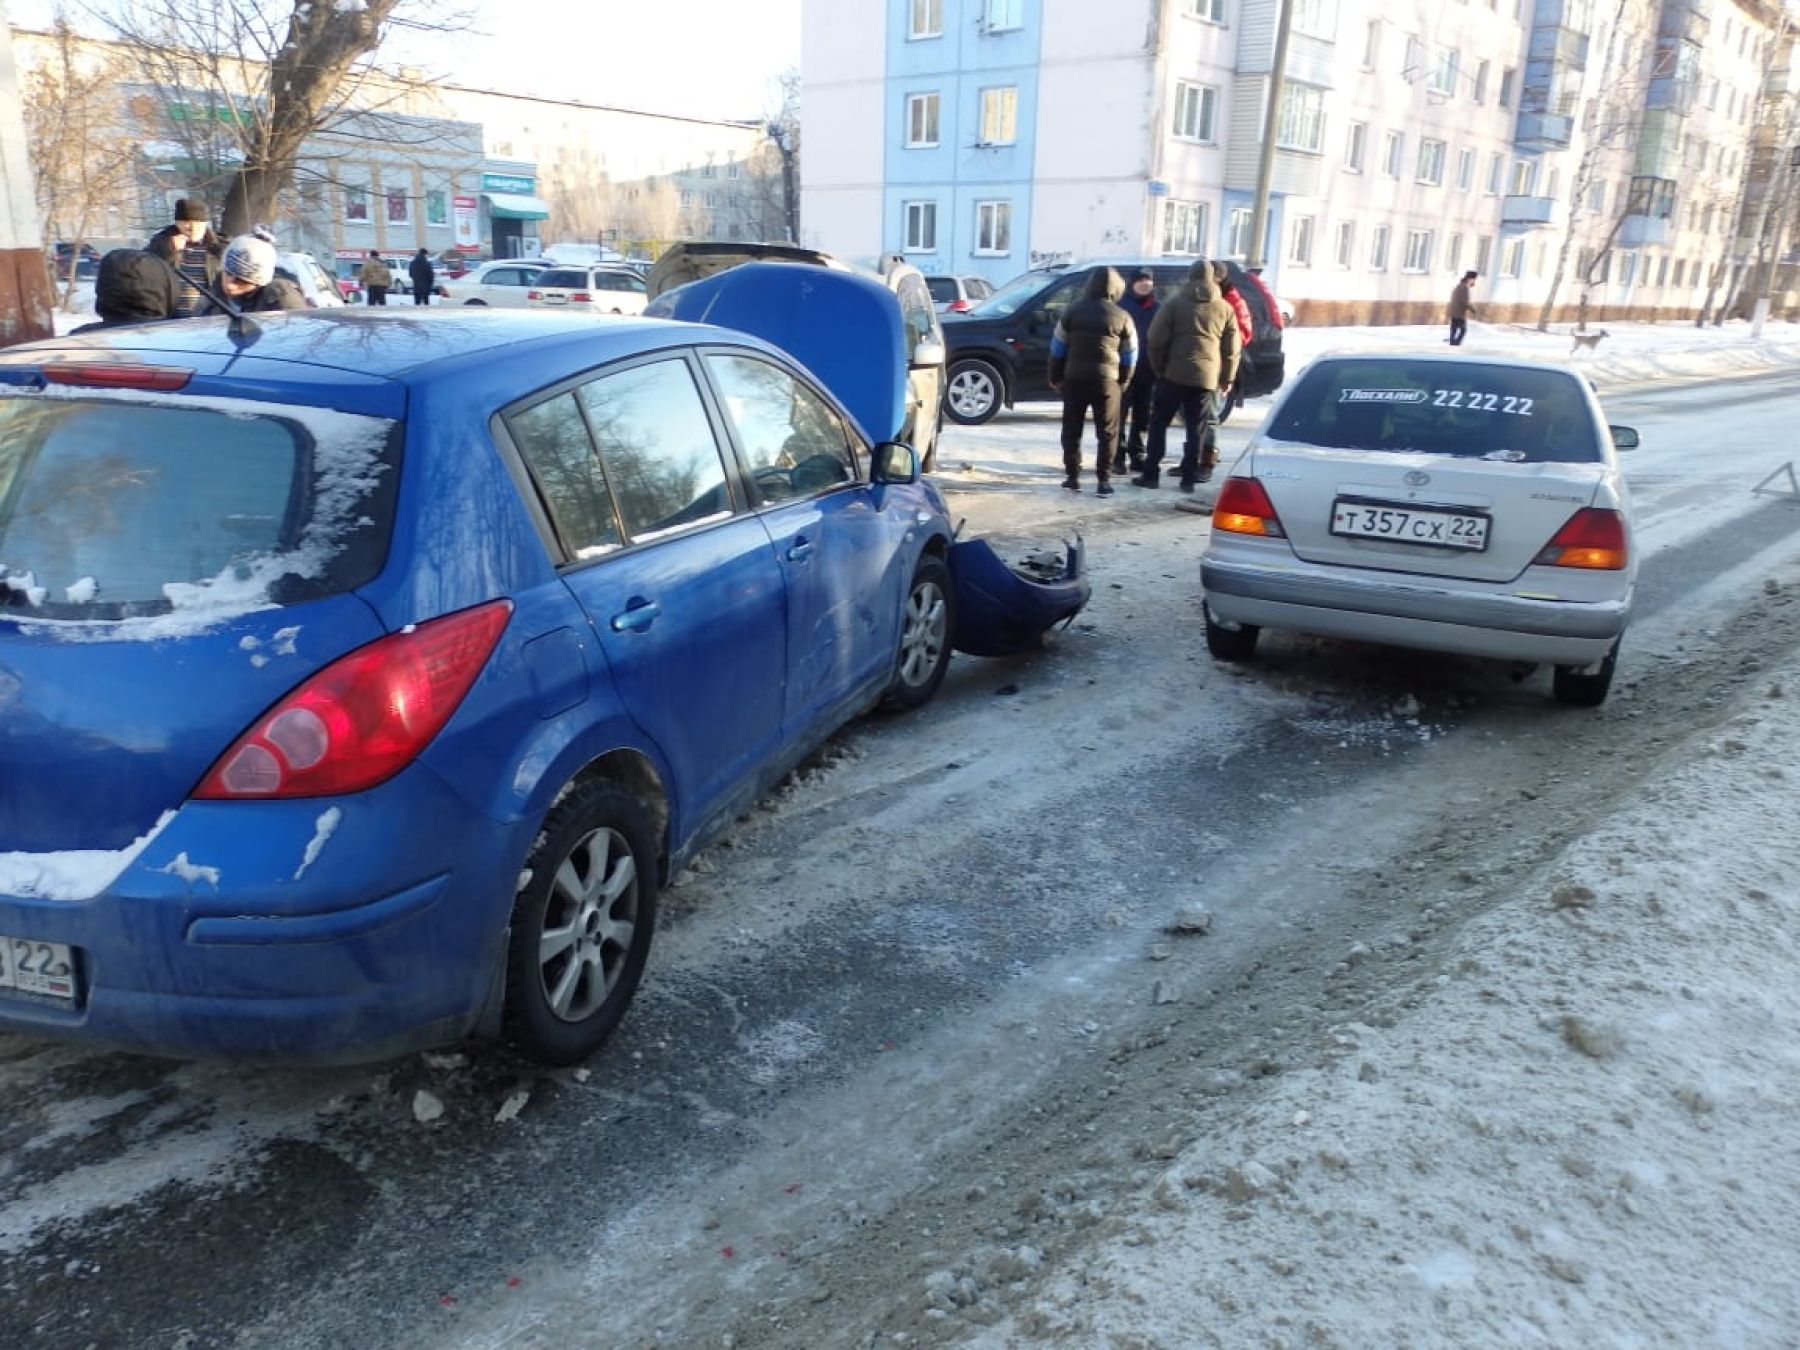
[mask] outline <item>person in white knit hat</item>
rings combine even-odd
[[[259,228],[254,232],[233,238],[225,248],[220,262],[219,285],[224,295],[242,312],[258,312],[303,309],[308,306],[297,285],[275,275],[277,252],[267,230]]]

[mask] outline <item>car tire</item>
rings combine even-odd
[[[471,298],[464,302],[465,307],[486,307],[486,302],[478,298]]]
[[[893,677],[885,699],[891,708],[903,711],[917,708],[931,699],[943,681],[950,660],[954,618],[953,584],[949,569],[942,559],[928,555],[920,560],[908,589]]]
[[[1206,644],[1211,656],[1218,660],[1231,661],[1248,660],[1254,656],[1261,629],[1253,625],[1224,626],[1217,622],[1208,607],[1203,607]]]
[[[1608,695],[1615,671],[1620,644],[1616,641],[1603,660],[1594,669],[1558,665],[1553,672],[1553,695],[1557,701],[1571,706],[1596,707],[1602,704]]]
[[[966,358],[954,362],[948,367],[943,400],[945,410],[950,419],[961,425],[980,425],[992,420],[1004,403],[1005,384],[1001,371],[989,361],[977,358]]]
[[[508,956],[505,1020],[509,1039],[527,1058],[554,1066],[576,1063],[592,1055],[611,1036],[636,990],[648,956],[655,920],[658,857],[650,812],[638,797],[609,782],[594,782],[574,789],[549,813],[526,865],[529,876],[515,899]]]

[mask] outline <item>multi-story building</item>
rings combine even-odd
[[[1461,0],[1402,12],[1375,0],[1294,0],[1277,117],[1264,254],[1272,283],[1313,322],[1435,321],[1455,276],[1475,269],[1487,318],[1535,319],[1550,300],[1561,315],[1584,300],[1609,312],[1676,313],[1723,301],[1737,275],[1744,208],[1759,171],[1749,157],[1781,15],[1764,0]],[[1248,256],[1274,63],[1278,0],[889,0],[880,7],[807,0],[802,31],[808,154],[802,213],[804,242],[843,253],[904,253],[925,271],[981,272],[996,282],[1037,263],[1068,256]]]

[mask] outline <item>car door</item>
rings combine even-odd
[[[873,487],[862,471],[860,441],[825,396],[798,375],[759,354],[713,348],[703,358],[786,581],[788,659],[783,733],[790,738],[841,718],[846,705],[858,703],[891,672],[899,628],[899,608],[910,563],[905,551],[913,516],[903,494]]]
[[[909,404],[906,421],[899,430],[898,439],[913,446],[923,465],[935,464],[934,448],[940,416],[944,369],[942,361],[921,362],[917,359],[921,344],[932,343],[941,351],[944,347],[942,333],[928,287],[920,275],[905,275],[896,288],[906,332]]]
[[[1046,290],[1021,316],[1017,347],[1019,376],[1014,393],[1015,399],[1041,398],[1049,396],[1048,377],[1051,341],[1056,327],[1063,314],[1079,295],[1087,276],[1086,271],[1065,278]]]
[[[523,269],[514,267],[493,268],[484,275],[477,290],[480,297],[487,305],[500,307],[523,307],[526,303],[527,285],[532,275]]]
[[[716,432],[688,355],[675,353],[608,370],[508,417],[508,426],[552,511],[567,559],[563,577],[591,621],[620,701],[660,750],[676,779],[672,795],[689,810],[679,826],[682,837],[751,788],[780,741],[786,663],[786,606],[782,575],[761,522],[738,506]]]

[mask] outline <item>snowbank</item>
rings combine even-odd
[[[1800,1083],[1800,845],[1788,824],[1800,813],[1800,724],[1784,691],[1800,690],[1798,665],[1728,725],[1697,733],[1686,761],[1579,840],[1547,874],[1521,877],[1515,898],[1466,927],[1430,993],[1386,1025],[1337,1025],[1328,1065],[1268,1079],[1229,1133],[1190,1141],[1144,1183],[1122,1235],[1049,1276],[1021,1313],[972,1342],[979,1345],[1570,1345],[1791,1346],[1800,1332],[1800,1156],[1793,1144],[1792,1113]]]

